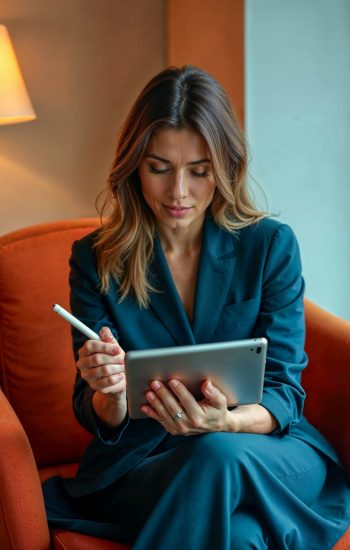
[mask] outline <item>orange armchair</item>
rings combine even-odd
[[[96,228],[99,223],[96,218],[44,224],[13,232],[0,238],[0,493],[0,550],[127,550],[130,546],[68,531],[48,531],[40,483],[54,474],[66,476],[75,475],[81,453],[91,437],[77,424],[72,411],[71,396],[75,373],[69,326],[51,311],[51,305],[56,302],[69,308],[68,263],[72,242]],[[336,447],[346,467],[350,472],[350,440],[344,436],[350,423],[350,410],[348,406],[350,374],[350,323],[341,320],[306,300],[307,346],[310,362],[303,379],[308,396],[304,413]],[[350,529],[337,544],[335,550],[350,549]]]

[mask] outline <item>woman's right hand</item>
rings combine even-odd
[[[79,351],[79,358],[77,362],[77,366],[83,379],[87,382],[92,389],[103,394],[125,394],[126,388],[124,360],[125,353],[124,352],[108,327],[103,327],[100,332],[101,341],[95,340],[87,340]]]

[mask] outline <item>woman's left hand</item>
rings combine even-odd
[[[177,380],[173,379],[167,385],[155,379],[151,384],[151,390],[146,393],[146,397],[148,404],[141,407],[141,410],[149,417],[159,422],[171,435],[193,435],[207,432],[230,431],[235,431],[234,426],[232,424],[233,418],[227,408],[227,400],[223,393],[218,389],[208,380],[202,383],[201,389],[204,399],[200,401],[196,401],[184,384]]]

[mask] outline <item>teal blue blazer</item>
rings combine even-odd
[[[270,437],[282,437],[287,433],[305,441],[324,452],[331,459],[338,462],[335,452],[319,432],[309,424],[303,416],[305,393],[301,384],[301,373],[308,363],[304,348],[305,334],[303,300],[304,288],[298,244],[290,227],[268,218],[232,234],[218,227],[208,214],[205,223],[192,322],[188,319],[175,286],[159,241],[155,242],[154,258],[148,270],[149,281],[159,291],[152,293],[149,309],[140,309],[132,295],[119,304],[118,284],[113,280],[107,295],[99,292],[99,278],[92,246],[94,233],[74,243],[70,263],[71,306],[73,313],[97,333],[104,326],[109,326],[124,350],[139,349],[224,341],[264,336],[269,342],[262,405],[272,413],[279,425]],[[66,482],[66,488],[72,496],[78,497],[103,488],[119,478],[141,461],[162,441],[166,433],[158,423],[150,419],[134,420],[127,418],[118,429],[112,430],[103,425],[95,415],[91,403],[93,391],[77,374],[73,398],[74,410],[78,421],[95,436],[83,456],[77,477]],[[86,338],[73,329],[75,356]]]

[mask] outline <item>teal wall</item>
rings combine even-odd
[[[246,0],[245,28],[246,98],[246,128],[251,157],[250,174],[265,191],[270,212],[281,213],[278,219],[292,226],[300,243],[307,296],[323,307],[340,316],[350,320],[350,0]],[[253,184],[259,204],[264,204],[258,186]]]

